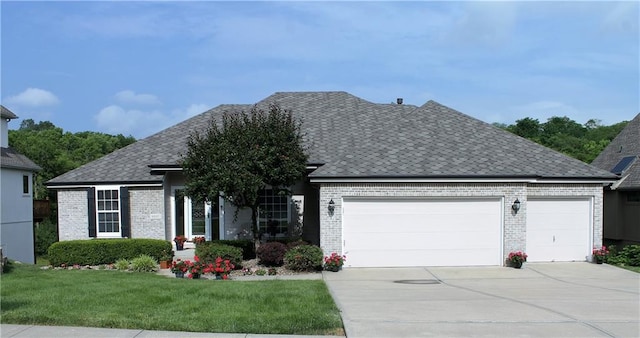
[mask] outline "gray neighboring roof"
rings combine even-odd
[[[20,154],[14,149],[10,147],[0,147],[0,166],[3,168],[8,168],[22,170],[34,171],[38,171],[43,169],[36,164],[24,155]],[[0,117],[4,119],[15,119],[19,117],[2,105],[0,105]]]
[[[3,168],[8,168],[22,170],[34,171],[38,171],[42,169],[41,167],[36,164],[24,155],[19,153],[10,147],[7,148],[3,147],[0,150],[0,166]]]
[[[617,189],[640,189],[640,113],[633,119],[627,125],[616,137],[598,156],[591,164],[595,166],[610,171],[624,158],[630,156],[634,156],[638,157],[621,175],[622,178],[617,186]]]
[[[6,119],[15,119],[19,117],[16,115],[11,111],[2,105],[0,105],[0,117]]]
[[[364,177],[417,178],[512,178],[517,177],[540,178],[615,179],[614,175],[524,139],[432,101],[422,106],[372,103],[344,92],[281,92],[272,95],[257,103],[260,108],[275,102],[283,108],[292,110],[295,116],[301,119],[309,154],[309,164],[325,164],[309,175],[313,178],[360,178]],[[49,186],[98,183],[129,183],[162,182],[162,176],[151,175],[149,165],[175,166],[186,151],[186,140],[190,132],[204,129],[211,118],[219,119],[224,111],[250,110],[253,105],[222,105],[217,107],[55,178],[48,182]]]

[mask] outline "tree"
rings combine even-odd
[[[126,137],[120,134],[116,136],[95,132],[80,132],[76,133],[64,132],[62,128],[57,127],[49,121],[41,121],[36,123],[31,119],[25,119],[18,130],[9,130],[9,144],[19,152],[23,154],[40,166],[42,170],[37,173],[34,188],[34,198],[41,199],[49,194],[44,184],[46,181],[94,160],[136,141],[132,136]]]
[[[529,117],[516,121],[516,125],[507,127],[509,131],[517,135],[530,139],[534,140],[539,138],[542,128],[539,121],[537,119],[527,118]]]
[[[257,226],[259,202],[259,191],[268,186],[289,193],[287,188],[304,177],[308,158],[302,143],[301,123],[293,118],[291,111],[281,109],[277,104],[271,104],[267,112],[254,106],[249,113],[243,112],[223,113],[221,127],[214,118],[203,134],[195,132],[190,135],[187,142],[188,150],[181,160],[186,178],[185,194],[196,200],[213,201],[222,193],[222,197],[236,207],[236,217],[239,209],[250,208],[253,238],[257,248],[260,239]]]
[[[516,121],[515,125],[493,124],[496,126],[573,157],[590,164],[598,155],[618,134],[626,125],[629,122],[624,121],[610,126],[603,126],[599,120],[591,119],[582,125],[566,117],[559,117],[555,116],[548,119],[547,122],[540,124],[537,119],[527,118]]]

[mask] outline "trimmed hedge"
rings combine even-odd
[[[243,253],[241,249],[233,246],[229,245],[218,244],[214,242],[205,242],[197,246],[195,250],[195,255],[199,257],[200,261],[207,263],[215,263],[216,258],[219,257],[230,260],[230,261],[235,267],[235,269],[240,269],[242,266],[242,261]]]
[[[210,243],[216,244],[227,245],[239,248],[242,250],[242,256],[243,260],[250,260],[256,258],[255,247],[255,243],[251,240],[215,240]]]
[[[313,245],[299,245],[292,248],[285,254],[284,258],[285,266],[289,269],[295,271],[316,271],[322,269],[323,259],[323,253],[320,247]]]
[[[157,261],[173,249],[170,242],[165,240],[149,239],[139,239],[104,239],[82,240],[63,241],[54,243],[48,248],[48,259],[53,266],[60,266],[61,264],[72,265],[76,264],[81,265],[93,265],[110,264],[115,262],[120,259],[130,260],[144,254],[151,256]]]

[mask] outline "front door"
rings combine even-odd
[[[175,236],[182,235],[191,240],[195,237],[199,237],[203,236],[208,240],[219,239],[219,231],[218,227],[219,221],[219,210],[217,203],[213,204],[208,202],[201,202],[195,201],[184,195],[184,189],[174,189],[174,201],[173,205],[175,218],[174,227]],[[212,224],[214,225],[212,230]]]

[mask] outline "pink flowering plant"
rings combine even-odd
[[[346,256],[344,255],[338,255],[338,254],[334,252],[329,256],[325,256],[324,259],[324,269],[330,271],[338,271],[343,265],[346,260]]]
[[[509,253],[508,257],[508,261],[512,264],[521,264],[527,260],[527,254],[521,251],[516,251],[518,252],[513,252]]]
[[[599,249],[594,248],[592,254],[595,259],[604,260],[605,258],[609,253],[609,251],[606,246],[602,246],[602,247],[603,248]]]

